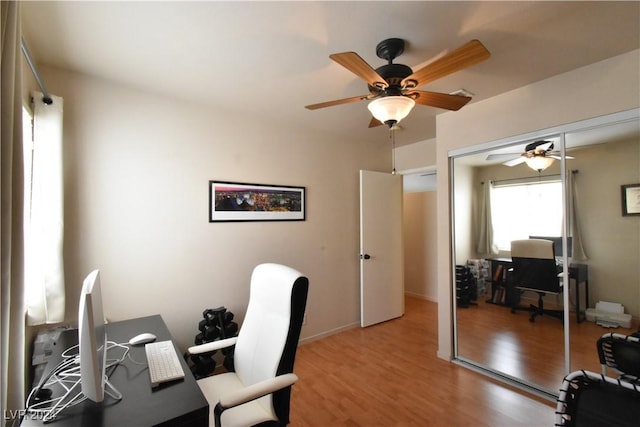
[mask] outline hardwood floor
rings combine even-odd
[[[435,303],[409,297],[406,300],[406,314],[402,318],[365,328],[355,328],[326,338],[301,345],[298,350],[295,369],[300,381],[293,387],[291,409],[291,426],[345,426],[360,427],[391,426],[550,426],[554,424],[555,402],[541,399],[500,383],[473,371],[437,358],[437,307]]]
[[[508,307],[485,303],[481,298],[477,305],[466,308],[457,308],[459,328],[459,354],[478,362],[488,367],[518,378],[522,378],[547,390],[555,393],[565,373],[563,323],[558,319],[546,316],[538,317],[534,323],[528,321],[529,313],[525,311],[511,312]],[[635,326],[629,329],[620,328],[612,329],[603,328],[592,322],[585,321],[578,324],[575,317],[575,313],[571,313],[569,325],[570,330],[571,370],[582,369],[598,372],[601,370],[596,347],[597,339],[605,333],[614,331],[618,333],[629,334],[636,330]]]

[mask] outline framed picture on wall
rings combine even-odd
[[[305,221],[305,187],[282,186],[221,181],[209,181],[209,222],[252,221]]]
[[[640,215],[640,184],[631,184],[627,185],[621,185],[622,193],[622,212],[623,216]]]

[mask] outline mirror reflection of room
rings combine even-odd
[[[621,214],[620,186],[640,180],[640,146],[637,121],[629,124],[557,135],[453,158],[454,231],[456,275],[460,277],[460,267],[467,267],[475,279],[475,289],[464,291],[457,280],[456,344],[457,358],[553,394],[558,383],[571,367],[599,371],[601,366],[594,350],[597,339],[606,332],[629,334],[636,331],[640,314],[640,287],[637,276],[637,261],[640,257],[640,231],[637,223]],[[526,255],[529,271],[518,277],[512,244],[529,240],[546,242],[544,255]],[[598,302],[611,303],[622,308],[625,316],[612,322],[594,315]],[[542,166],[526,161],[527,148],[552,153]],[[542,274],[548,266],[546,284],[531,275]],[[561,162],[563,141],[566,145],[563,180]],[[565,331],[570,339],[570,354],[565,354]],[[559,276],[553,281],[554,267]]]

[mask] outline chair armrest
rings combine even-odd
[[[205,353],[225,348],[230,347],[236,344],[237,337],[228,338],[207,343],[194,346],[188,348],[188,353],[192,355]]]
[[[295,374],[290,373],[277,376],[254,384],[237,391],[231,392],[221,397],[218,404],[224,410],[243,404],[261,397],[272,393],[276,391],[290,386],[297,382],[298,378]]]

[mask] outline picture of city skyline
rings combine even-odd
[[[218,182],[210,181],[211,210],[210,221],[293,220],[304,220],[304,187],[273,186],[267,185],[233,183],[229,182]]]

